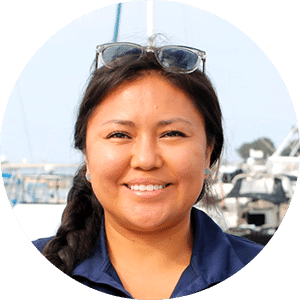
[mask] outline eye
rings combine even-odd
[[[170,131],[165,133],[160,137],[186,137],[186,136],[183,132],[179,131]]]
[[[107,138],[108,139],[114,138],[121,139],[130,139],[130,136],[127,134],[126,133],[117,131],[118,132],[114,132],[108,135]]]

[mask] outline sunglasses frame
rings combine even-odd
[[[114,43],[108,43],[96,46],[95,68],[98,69],[98,63],[99,55],[101,61],[104,66],[109,67],[105,62],[102,55],[103,51],[110,47],[117,46],[130,46],[141,50],[141,55],[136,59],[138,59],[146,52],[150,52],[154,53],[156,58],[159,63],[163,68],[168,69],[168,67],[164,66],[161,62],[159,58],[159,53],[164,50],[169,49],[179,49],[188,51],[193,53],[197,55],[197,61],[194,67],[190,70],[184,70],[174,72],[176,73],[191,73],[195,71],[199,66],[202,61],[202,72],[205,73],[206,52],[195,48],[185,46],[175,45],[161,46],[163,47],[142,46],[134,43],[120,42]]]

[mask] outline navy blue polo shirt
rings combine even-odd
[[[171,298],[189,295],[205,289],[218,283],[228,278],[240,270],[256,256],[260,252],[263,247],[243,238],[224,233],[218,225],[208,216],[203,212],[193,207],[191,215],[191,219],[194,236],[193,250],[191,260],[189,265],[182,274],[171,296]],[[72,273],[72,278],[89,287],[108,294],[128,298],[133,298],[124,288],[110,260],[107,248],[104,222],[102,222],[100,233],[100,237],[96,245],[94,253],[80,264],[76,266]],[[33,242],[37,249],[41,252],[51,238],[37,240]]]

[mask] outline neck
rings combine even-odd
[[[117,223],[105,218],[105,224],[108,248],[111,260],[114,266],[128,262],[131,266],[134,264],[140,268],[144,266],[149,268],[149,266],[157,267],[170,266],[170,263],[183,264],[188,264],[192,253],[192,236],[191,232],[190,215],[189,217],[176,224],[172,227],[152,232],[140,232],[129,230],[119,226]]]

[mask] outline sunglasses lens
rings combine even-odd
[[[105,65],[108,66],[115,62],[119,61],[120,59],[124,60],[124,59],[128,60],[137,59],[142,55],[143,50],[137,47],[130,45],[111,45],[103,50],[102,53],[102,58]]]
[[[183,49],[174,47],[175,48],[170,48],[162,49],[159,51],[157,55],[160,62],[164,67],[169,68],[174,68],[179,69],[183,71],[188,72],[194,69],[197,64],[198,60],[198,55],[195,53],[187,49]]]

